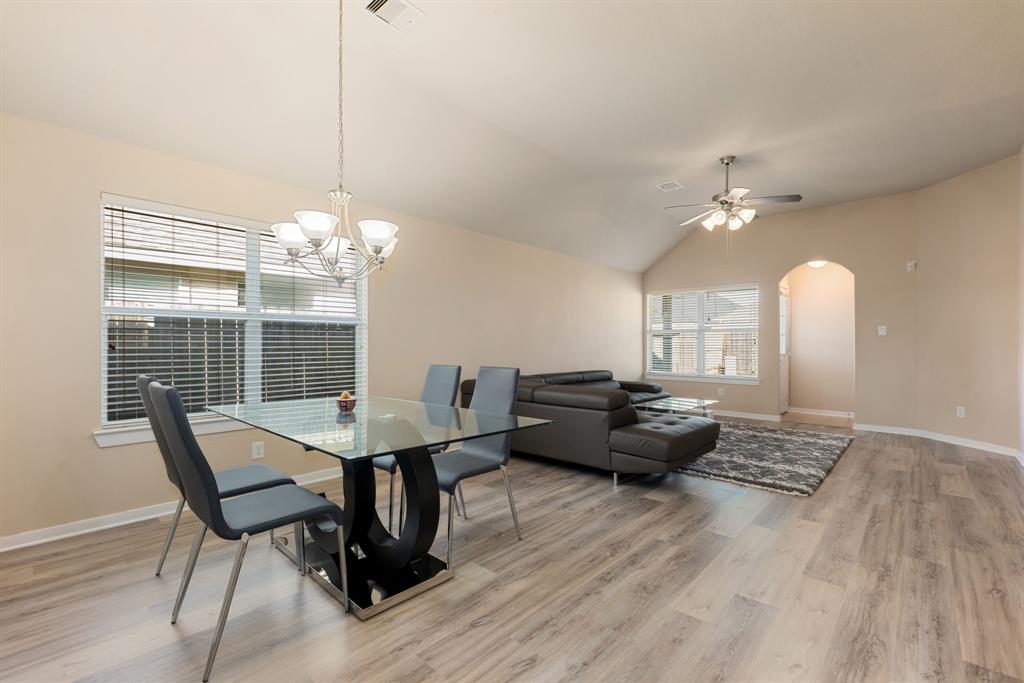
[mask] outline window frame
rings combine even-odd
[[[760,384],[760,362],[762,306],[761,297],[761,287],[756,283],[744,283],[727,285],[646,291],[644,297],[644,377],[673,379],[690,382],[746,385],[751,386]],[[750,328],[742,328],[742,330],[752,330],[756,336],[758,375],[748,376],[707,374],[702,372],[696,374],[661,371],[651,369],[651,352],[653,334],[666,334],[664,330],[654,331],[652,326],[650,301],[652,297],[680,294],[698,294],[697,350],[696,354],[701,368],[705,365],[705,335],[707,331],[704,315],[704,297],[707,293],[746,290],[755,290],[758,307],[756,324]],[[679,335],[685,332],[677,331]]]
[[[256,334],[252,340],[247,330],[252,322],[275,321],[317,323],[348,323],[349,319],[328,315],[306,314],[297,315],[260,312],[260,234],[269,235],[271,223],[109,193],[101,193],[99,205],[99,338],[100,346],[99,380],[100,387],[99,426],[92,434],[100,448],[153,441],[154,437],[146,417],[113,421],[107,419],[107,389],[108,317],[114,315],[161,315],[178,318],[201,317],[246,321],[243,398],[244,402],[260,401],[263,382],[262,354],[258,352],[262,344],[262,337]],[[104,229],[105,207],[110,204],[121,205],[134,209],[174,215],[205,222],[226,224],[246,229],[245,311],[228,312],[180,309],[113,307],[105,305],[105,240]],[[368,288],[365,279],[355,281],[355,319],[350,323],[354,329],[356,387],[367,387],[368,352],[367,337]],[[204,411],[188,414],[196,434],[210,434],[252,428],[226,417]]]

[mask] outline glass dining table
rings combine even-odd
[[[340,413],[333,397],[207,406],[208,410],[289,440],[341,462],[345,547],[339,550],[335,525],[327,519],[306,524],[308,539],[302,539],[304,553],[295,553],[284,538],[275,538],[275,547],[296,562],[303,556],[311,577],[336,599],[346,604],[360,619],[367,619],[451,578],[454,574],[444,561],[428,553],[437,533],[440,511],[440,497],[436,474],[430,453],[431,448],[545,425],[551,421],[512,415],[493,415],[462,408],[371,395],[358,397],[353,411]],[[396,536],[390,533],[376,511],[376,486],[373,457],[395,455],[404,485],[407,514]],[[347,582],[341,579],[342,566],[346,571]]]

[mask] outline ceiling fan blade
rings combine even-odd
[[[731,202],[735,202],[741,199],[750,192],[750,188],[736,187],[730,189],[726,196],[726,200]]]
[[[719,205],[716,203],[694,203],[696,204],[676,205],[664,207],[666,210],[683,208],[704,207],[716,207]]]
[[[754,197],[743,200],[743,205],[751,205],[766,204],[800,202],[803,198],[801,194],[792,194],[790,195],[785,195],[758,197]]]
[[[679,224],[680,227],[685,226],[698,220],[712,213],[718,209],[710,209],[691,218],[684,222]]]

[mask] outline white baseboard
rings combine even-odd
[[[925,438],[947,443],[1014,457],[1024,463],[1023,455],[1017,450],[1011,447],[949,435],[922,430],[892,426],[854,423],[853,429],[862,431],[887,433]]]
[[[835,417],[850,418],[854,418],[854,413],[846,411],[838,411],[789,407],[787,411],[789,413],[794,413],[819,416]]]
[[[712,414],[717,416],[732,417],[773,422],[781,422],[781,416],[779,415],[753,413],[721,410],[715,410],[712,406]]]
[[[0,537],[0,552],[4,552],[101,530],[112,528],[167,515],[174,514],[178,500],[167,502],[40,529],[32,530],[7,536]],[[292,477],[298,485],[306,485],[341,476],[341,467],[335,467],[297,475]]]

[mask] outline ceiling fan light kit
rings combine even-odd
[[[750,188],[735,187],[729,188],[729,169],[736,159],[734,155],[725,155],[718,160],[725,168],[725,189],[712,197],[711,202],[706,204],[693,204],[664,207],[670,209],[699,207],[707,210],[681,223],[681,227],[700,220],[702,227],[712,232],[715,227],[727,225],[730,231],[738,230],[756,218],[756,210],[751,205],[764,204],[798,202],[802,200],[802,196],[798,194],[756,197],[747,197]]]

